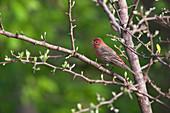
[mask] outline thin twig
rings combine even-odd
[[[0,64],[6,65],[5,64],[12,63],[13,62],[21,61],[19,59],[12,59],[8,61],[5,61],[5,62],[0,62]],[[48,59],[50,59],[50,58],[61,58],[61,57],[66,57],[70,55],[57,55],[57,56],[48,56]],[[34,59],[35,57],[29,57],[29,59]],[[22,57],[23,59],[26,59],[27,57]],[[36,57],[37,59],[40,59],[40,57]],[[17,58],[15,57],[15,58]],[[14,56],[14,55],[13,55]],[[15,56],[16,56],[16,55]]]
[[[119,93],[112,98],[108,101],[101,102],[95,106],[94,107],[82,109],[74,113],[80,113],[89,111],[95,109],[99,108],[100,106],[113,103],[113,101],[117,99],[119,97],[125,93],[123,92],[121,92]]]
[[[117,41],[118,41],[124,46],[129,49],[129,50],[133,52],[137,55],[143,58],[148,59],[153,58],[153,57],[157,58],[159,62],[160,62],[164,65],[168,67],[170,67],[170,65],[165,62],[164,62],[158,57],[160,56],[161,57],[165,57],[166,59],[167,55],[158,55],[152,54],[152,55],[147,57],[147,56],[140,54],[133,49],[132,47],[128,46],[121,41],[121,39],[110,34],[106,36],[114,37]],[[168,56],[168,58],[169,58],[169,57]],[[147,67],[148,67],[148,66],[147,65]]]
[[[168,38],[165,40],[163,40],[159,39],[159,42],[164,43],[168,43],[169,45],[170,42]]]
[[[149,59],[151,57],[147,57],[136,52],[132,47],[128,46],[124,43],[121,41],[121,39],[110,34],[106,35],[114,38],[118,41],[124,46],[128,48],[129,50],[133,52],[139,56],[143,57],[141,58]]]
[[[72,7],[74,6],[75,2],[75,0],[72,5],[71,0],[68,0],[69,8],[68,17],[69,15],[69,21],[70,31],[69,35],[70,34],[72,46],[72,49],[75,53],[75,47],[73,33],[73,29],[77,26],[73,26],[73,22],[76,20],[72,20],[72,14],[71,16]]]
[[[161,91],[160,88],[159,88],[155,85],[153,83],[149,77],[147,75],[147,80],[150,85],[162,96],[167,98],[170,99],[170,96],[167,92],[167,94]]]
[[[120,22],[120,25],[122,25],[122,22],[119,14],[117,9],[116,8],[114,4],[111,0],[109,0],[109,1],[114,9]]]
[[[129,18],[126,28],[128,28],[133,18],[134,14],[133,12],[137,9],[138,4],[140,0],[136,0],[132,10],[130,15]]]
[[[141,67],[142,70],[148,67],[149,65],[149,63]],[[155,63],[159,61],[157,59],[152,62]]]
[[[30,38],[23,35],[17,35],[4,30],[0,30],[0,35],[4,35],[5,36],[14,38],[26,41],[27,42],[31,43],[35,45],[39,45],[47,48],[59,51],[64,53],[71,54],[69,53],[74,53],[74,51],[58,46],[53,45],[42,41],[38,41]],[[125,81],[125,79],[121,76],[103,67],[99,64],[94,61],[91,60],[83,55],[80,54],[76,52],[77,53],[73,54],[73,57],[77,58],[83,61],[92,65],[97,68],[101,71],[111,76],[116,76],[118,80],[124,83]]]
[[[0,18],[0,26],[1,30],[4,30],[2,23],[2,18]]]
[[[167,23],[164,19],[161,19],[164,24],[169,28],[170,28],[170,24],[167,19]]]
[[[121,83],[113,81],[99,80],[93,80],[88,78],[81,74],[79,74],[69,69],[58,67],[55,66],[46,62],[37,62],[21,59],[22,60],[18,59],[11,59],[6,63],[10,62],[8,63],[15,62],[22,62],[27,63],[34,64],[34,72],[36,70],[36,66],[39,65],[45,65],[54,69],[55,70],[60,70],[70,73],[74,75],[74,78],[78,76],[79,77],[80,77],[86,81],[86,82],[91,83],[96,83],[111,84],[117,85],[121,86],[126,87],[128,86],[123,83]],[[12,56],[17,57],[15,55]]]
[[[104,11],[106,12],[108,16],[111,21],[111,25],[115,26],[117,30],[119,33],[120,34],[121,34],[121,30],[120,26],[116,21],[113,15],[110,11],[106,4],[101,0],[97,0],[99,4],[103,7]]]
[[[136,33],[137,30],[141,24],[145,21],[159,20],[164,19],[170,19],[170,16],[164,16],[158,17],[160,16],[157,16],[153,17],[149,17],[144,19],[144,18],[141,19],[136,26],[134,30],[133,28],[132,34]]]
[[[128,58],[119,47],[115,46],[116,49],[121,52],[121,53],[120,57],[122,55],[125,59],[126,57],[127,62],[128,60]]]
[[[170,64],[167,63],[163,61],[158,57],[155,58],[161,63],[169,68],[170,68]]]
[[[151,95],[144,93],[138,90],[133,92],[136,92],[145,96],[151,99],[160,104],[169,109],[170,109],[170,107],[163,102],[156,98],[151,96]]]
[[[151,54],[152,51],[145,45],[147,44],[145,44],[138,38],[129,31],[128,30],[124,30],[127,31],[133,38],[137,39],[137,41],[143,45]]]

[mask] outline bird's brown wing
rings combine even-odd
[[[100,53],[100,59],[109,64],[113,65],[117,65],[123,67],[121,65],[123,64],[125,64],[123,60],[119,57],[115,51],[108,46],[103,46],[98,48],[98,53]],[[122,64],[120,65],[118,64]]]
[[[124,62],[117,54],[115,51],[108,46],[107,45],[105,46],[99,47],[98,49],[98,53],[100,57],[100,59],[106,63],[111,64],[109,65],[114,65],[119,66],[130,71],[131,72],[135,75],[136,75]]]

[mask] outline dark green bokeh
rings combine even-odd
[[[29,64],[24,64],[19,62],[17,63],[11,63],[4,66],[0,65],[0,113],[15,113],[28,111],[33,113],[37,112],[42,113],[70,113],[72,108],[77,108],[77,103],[82,103],[83,108],[89,107],[91,102],[98,104],[96,94],[98,93],[107,100],[112,97],[112,91],[119,92],[121,87],[109,85],[105,86],[102,84],[90,84],[78,77],[73,81],[73,75],[62,71],[56,70],[55,74],[51,73],[52,69],[46,66],[37,66],[42,69],[33,73],[33,65]],[[47,42],[56,45],[71,49],[71,43],[69,35],[68,16],[64,13],[68,11],[68,0],[0,0],[0,11],[3,25],[5,30],[14,33],[18,32],[20,35],[22,31],[27,36],[37,40],[41,40],[40,36],[47,32]],[[99,7],[91,0],[77,0],[75,6],[72,10],[72,15],[77,26],[74,30],[74,34],[76,47],[79,47],[78,52],[93,60],[97,59],[92,46],[90,43],[95,37],[102,37],[105,42],[111,47],[113,48],[115,43],[119,47],[119,42],[113,43],[105,34],[111,34],[118,35],[110,26],[107,16],[101,7]],[[5,55],[11,57],[10,50],[13,50],[15,54],[27,50],[31,52],[31,56],[39,56],[39,50],[43,53],[46,51],[46,48],[34,45],[23,41],[5,37],[0,35],[0,61],[4,61]],[[149,75],[157,84],[161,89],[166,93],[169,86],[169,76],[170,72],[168,68],[159,63],[155,63],[151,68]],[[120,110],[120,113],[135,113],[140,112],[138,104],[134,95],[133,94],[134,99],[130,101],[128,95],[124,95],[114,102],[114,106]],[[70,64],[76,63],[75,71],[79,73],[84,70],[84,75],[92,79],[100,79],[100,71],[86,63],[74,58],[71,58],[67,60]],[[140,4],[144,4],[144,9],[147,10],[155,5],[158,6],[154,13],[160,14],[160,8],[164,7],[169,8],[165,1],[161,1],[159,5],[153,1],[148,2],[143,0]],[[159,30],[163,39],[168,38],[169,34],[168,29],[164,26],[155,22],[151,22],[151,31]],[[168,112],[168,110],[157,103],[153,103],[153,112],[158,113],[161,111]],[[66,59],[64,58],[60,58],[58,59],[49,59],[48,62],[57,66],[61,66]],[[164,44],[160,44],[162,48],[162,54],[163,54],[170,49],[168,45]],[[105,105],[99,109],[103,113],[110,112],[108,106]],[[154,96],[159,95],[148,85],[148,92]],[[50,55],[65,54],[50,49]],[[150,60],[140,58],[141,65],[147,64]],[[119,67],[115,67],[114,71],[120,74],[124,74]],[[142,40],[146,42],[147,38],[143,35]],[[159,43],[157,41],[158,37],[156,37],[154,44]],[[104,74],[105,79],[112,79]],[[163,100],[168,104],[170,105],[164,98]],[[131,0],[128,4],[133,3]],[[146,49],[140,48],[144,51]],[[129,78],[132,78],[131,74]],[[155,45],[154,47],[156,51]]]

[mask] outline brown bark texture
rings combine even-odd
[[[138,84],[138,90],[139,90],[144,93],[147,93],[147,90],[143,75],[141,69],[141,68],[138,57],[135,53],[131,52],[128,48],[125,48],[126,53],[129,60],[130,65],[132,69],[136,74],[137,72],[137,75],[133,75],[134,79],[136,84]],[[117,4],[118,4],[119,9],[121,9],[120,12],[119,12],[122,23],[122,27],[125,28],[126,28],[127,23],[129,18],[128,13],[128,7],[127,5],[126,0],[119,0]],[[141,95],[137,93],[135,93],[137,97],[138,103],[140,107],[141,112],[144,113],[152,113],[151,105],[149,100],[148,97]],[[122,30],[121,35],[122,38],[125,39],[125,44],[131,47],[135,47],[134,46],[133,42],[132,37],[128,32]]]

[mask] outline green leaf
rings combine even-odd
[[[45,54],[44,53],[43,61],[46,62],[48,58],[49,49],[48,48]]]
[[[111,95],[116,96],[116,93],[114,92],[111,93],[113,94]]]
[[[40,70],[40,67],[37,67],[36,70]]]
[[[80,111],[82,108],[82,104],[80,103],[78,103],[77,106]]]
[[[62,67],[64,68],[68,68],[69,66],[68,62],[66,61],[65,60],[63,65],[62,63]]]
[[[113,106],[111,106],[110,109],[112,112],[114,110]]]
[[[78,51],[79,47],[76,47],[76,53]]]
[[[141,5],[140,10],[143,11],[143,6],[142,7]]]
[[[42,35],[41,36],[42,41],[44,39]]]
[[[156,47],[159,54],[161,52],[161,48],[159,44],[156,44]]]
[[[45,55],[49,55],[48,54],[50,51],[48,48],[45,54]]]
[[[103,80],[103,76],[105,75],[101,74],[101,80]]]
[[[18,51],[19,59],[21,60],[24,54],[24,52],[19,53]]]
[[[44,62],[46,62],[48,58],[48,56],[44,56],[43,59]]]
[[[122,87],[120,87],[120,89],[122,92],[124,88]]]
[[[115,76],[113,77],[114,81],[117,77]]]
[[[75,66],[75,64],[74,64],[70,67],[69,68],[71,71]]]
[[[26,51],[26,59],[29,60],[30,54],[30,53],[27,49]]]
[[[81,71],[81,75],[83,75],[83,71]]]
[[[66,68],[69,68],[69,64],[66,64]]]
[[[123,39],[120,40],[122,41],[120,42],[125,43],[125,40]]]
[[[42,54],[40,57],[41,61],[44,61],[44,56]]]
[[[74,113],[76,112],[76,109],[72,108],[74,109],[71,109],[71,112]]]
[[[91,102],[90,105],[90,107],[94,107],[95,105],[95,104]]]
[[[146,45],[148,49],[151,43],[150,41],[146,44]]]
[[[130,79],[129,84],[133,84],[132,79],[131,81]]]
[[[90,113],[94,113],[94,110],[90,110]]]
[[[136,47],[136,50],[138,50],[142,45],[140,42]]]
[[[124,75],[124,77],[127,78],[127,72],[125,70]]]
[[[145,12],[145,16],[147,16],[151,13],[148,11],[147,11]]]
[[[13,50],[10,51],[12,56],[13,54],[14,56],[14,51]]]
[[[10,61],[11,60],[7,55],[5,57],[5,61]]]
[[[65,59],[69,59],[72,55],[68,55]]]
[[[124,90],[124,92],[127,92],[128,89],[125,87]]]
[[[156,37],[159,33],[159,31],[157,29],[154,34]]]
[[[114,109],[115,113],[118,113],[119,111],[119,109]]]
[[[138,12],[137,11],[133,11],[133,14],[137,14]]]
[[[44,36],[46,37],[46,32],[44,32]]]
[[[34,57],[34,61],[32,62],[36,63],[37,61],[37,57]]]
[[[102,96],[101,101],[104,102],[105,100],[104,96],[103,98]]]
[[[95,113],[99,113],[99,109],[97,107]]]

